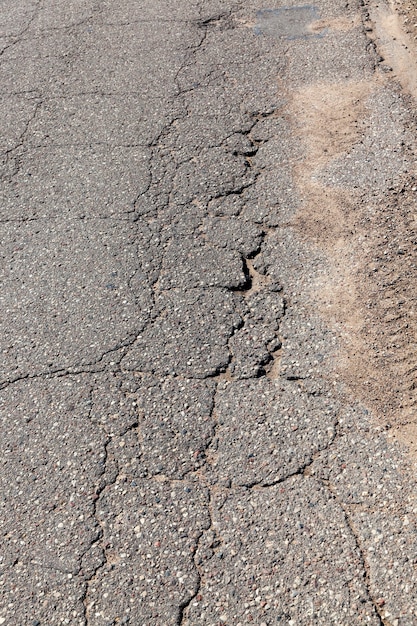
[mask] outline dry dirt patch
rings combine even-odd
[[[368,189],[357,189],[323,183],[317,173],[324,166],[345,155],[362,142],[371,110],[370,97],[379,89],[393,80],[393,74],[377,71],[373,81],[336,84],[316,84],[294,93],[290,108],[295,130],[303,140],[306,152],[305,158],[294,165],[294,172],[303,201],[301,209],[292,222],[302,238],[324,251],[329,261],[329,273],[313,298],[340,338],[340,358],[337,366],[338,374],[347,384],[352,393],[368,405],[393,434],[417,454],[417,421],[415,414],[417,398],[417,187],[411,170],[391,187],[372,194]],[[384,63],[391,64],[396,79],[402,82],[402,94],[417,94],[416,52],[405,47],[404,40],[394,40],[392,28],[399,29],[397,17],[391,19],[385,12],[373,32],[383,32]],[[414,120],[410,114],[409,125],[414,128]],[[414,65],[409,67],[411,55]]]

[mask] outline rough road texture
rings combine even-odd
[[[361,3],[323,0],[314,7],[219,0],[112,2],[105,0],[4,0],[0,17],[2,157],[0,336],[1,345],[0,498],[1,505],[0,624],[15,626],[133,626],[360,625],[411,626],[417,623],[417,505],[412,460],[407,454],[414,430],[416,342],[414,328],[416,126],[413,99],[400,74],[381,57],[380,19]]]

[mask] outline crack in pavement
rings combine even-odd
[[[5,171],[7,206],[0,222],[11,251],[6,253],[4,357],[17,352],[1,384],[5,519],[16,518],[16,528],[7,526],[5,605],[19,604],[19,623],[57,624],[64,619],[75,626],[248,623],[400,625],[414,621],[414,574],[402,574],[409,587],[393,586],[372,560],[367,528],[382,523],[371,518],[382,508],[390,537],[398,535],[399,572],[410,572],[403,557],[412,544],[412,533],[399,525],[412,510],[406,499],[411,484],[405,460],[380,474],[381,495],[369,501],[356,495],[364,480],[369,491],[380,459],[396,459],[397,447],[367,424],[359,409],[348,419],[362,432],[365,451],[351,442],[348,462],[344,447],[352,438],[346,414],[356,399],[339,375],[334,361],[340,333],[323,313],[315,293],[334,295],[334,257],[320,246],[327,232],[336,253],[348,228],[334,187],[357,175],[354,160],[369,163],[356,153],[379,129],[363,113],[371,87],[392,88],[379,74],[378,46],[364,37],[370,14],[353,6],[322,7],[325,35],[287,40],[279,30],[288,13],[271,9],[278,31],[263,32],[257,3],[192,2],[168,7],[144,1],[139,20],[135,7],[115,7],[105,0],[84,7],[89,16],[39,3],[30,20],[12,42],[27,42],[13,57],[15,94],[33,94],[35,109],[6,158],[16,157],[15,172]],[[40,53],[51,69],[30,91],[25,63]],[[40,328],[59,341],[71,324],[64,343],[48,343],[50,357],[37,349],[43,338]],[[395,97],[379,107],[382,119],[397,112]],[[354,505],[365,515],[364,530],[356,526]],[[388,170],[391,151],[374,171]],[[64,348],[67,367],[53,365]],[[69,308],[69,315],[55,324],[53,315]],[[42,541],[47,544],[46,557],[35,552]],[[40,589],[38,600],[27,595],[32,588]],[[42,7],[44,22],[34,23]],[[58,45],[68,36],[72,47]],[[381,446],[371,459],[371,445]]]
[[[378,602],[372,595],[370,580],[370,568],[366,558],[366,551],[361,544],[360,537],[350,516],[347,507],[338,499],[333,490],[331,484],[327,481],[322,480],[322,482],[327,488],[342,510],[346,521],[361,557],[368,596],[374,608],[378,621],[381,626],[391,626],[389,622],[384,618],[381,612],[381,608],[378,603]]]

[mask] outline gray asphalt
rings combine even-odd
[[[2,0],[0,76],[2,137],[0,376],[0,525],[0,623],[9,626],[133,626],[360,625],[411,626],[417,623],[417,536],[414,468],[405,448],[388,436],[388,430],[335,373],[340,338],[311,295],[331,272],[331,258],[301,235],[295,221],[307,200],[305,168],[328,189],[361,190],[363,204],[395,185],[415,160],[404,131],[412,104],[385,72],[363,25],[367,12],[360,1],[322,0],[313,8],[272,1],[160,0]],[[356,84],[377,84],[372,110],[360,125],[361,142],[316,162],[292,103],[303,93],[307,108],[316,87],[335,93]]]

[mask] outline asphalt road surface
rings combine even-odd
[[[415,62],[412,33],[406,33],[406,8],[343,0],[320,0],[313,6],[251,0],[2,0],[0,5],[2,161],[0,331],[0,503],[0,624],[7,626],[224,626],[382,626],[417,625],[416,422],[417,321],[415,317],[417,269]]]

